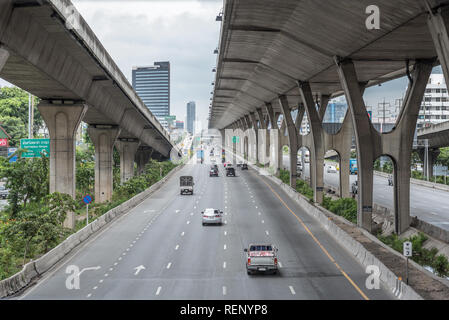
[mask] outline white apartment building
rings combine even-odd
[[[421,108],[419,113],[417,127],[420,128],[432,124],[436,124],[442,122],[449,121],[449,98],[443,73],[442,74],[437,73],[435,74],[431,74],[425,92]]]

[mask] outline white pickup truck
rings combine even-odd
[[[270,272],[274,274],[277,273],[278,269],[277,248],[270,244],[250,244],[249,248],[245,248],[244,251],[246,254],[246,265],[247,273],[251,274],[254,272],[261,272],[268,273]]]

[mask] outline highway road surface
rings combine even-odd
[[[192,164],[187,165],[150,197],[89,241],[44,276],[39,283],[25,292],[19,299],[226,299],[394,299],[393,295],[385,288],[368,290],[365,285],[367,277],[364,268],[321,227],[318,223],[287,197],[281,189],[252,170],[242,171],[238,168],[236,177],[225,177],[221,163],[219,177],[209,177],[209,164]],[[251,242],[271,243],[279,248],[279,275],[246,275],[244,249]],[[224,226],[201,226],[201,211],[207,207],[219,208],[224,211]],[[179,194],[179,175],[194,175],[195,189],[193,196]],[[84,270],[80,276],[79,289],[68,289],[66,269],[71,266]],[[69,288],[73,287],[74,282],[69,282]]]
[[[410,208],[412,216],[416,216],[420,219],[444,229],[449,230],[449,192],[438,190],[414,184],[410,184]],[[393,187],[388,185],[388,179],[380,176],[374,175],[374,187],[373,198],[374,202],[393,211]],[[324,174],[324,184],[330,186],[339,187],[339,173],[328,173],[325,169]],[[289,169],[289,156],[283,155],[283,167]],[[309,164],[305,163],[305,176],[309,178]],[[350,185],[357,179],[357,175],[350,175]]]

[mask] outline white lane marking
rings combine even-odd
[[[99,283],[103,283],[103,281],[105,280],[101,279],[100,278]]]
[[[119,257],[118,259],[119,261],[122,260],[122,257]]]
[[[280,261],[278,261],[278,267],[282,268],[282,265]]]
[[[175,250],[178,250],[179,246],[180,245],[176,245]]]
[[[90,292],[87,296],[87,298],[90,298],[92,295]]]
[[[295,295],[296,293],[293,287],[291,286],[289,286],[289,288],[291,292],[292,295]]]
[[[115,261],[114,266],[118,265],[117,261],[116,263]]]
[[[223,267],[225,270],[226,266],[226,262],[223,262]]]
[[[134,240],[133,243],[134,244],[137,242]]]
[[[126,254],[126,252],[122,253],[123,256],[127,255]]]
[[[227,220],[225,220],[224,223],[227,224]]]
[[[194,206],[194,209],[196,209],[196,206]]]
[[[227,235],[227,231],[224,231],[224,235],[226,236]]]
[[[176,212],[174,213],[177,213],[181,211],[178,209],[174,211]]]
[[[259,209],[257,208],[259,207],[255,206],[256,209]]]
[[[261,214],[261,212],[258,212],[259,217]]]
[[[160,285],[157,289],[156,294],[157,295],[159,295],[162,288]]]
[[[99,287],[97,286],[95,286],[94,285],[93,290],[95,290]]]
[[[183,232],[182,231],[181,236],[184,236],[185,232]]]
[[[190,214],[192,217],[194,213],[192,212]]]
[[[169,262],[166,268],[169,269],[170,269],[170,268],[172,264],[173,263]]]
[[[190,220],[186,222],[188,223],[186,224],[190,224]]]
[[[265,232],[268,237],[269,233],[267,229]]]
[[[224,245],[224,249],[225,251],[227,247],[225,243]]]
[[[129,251],[131,249],[127,248],[126,251]]]
[[[264,220],[260,221],[263,223],[264,223]]]
[[[226,295],[227,290],[225,285],[224,287],[223,285],[222,290],[223,295]]]
[[[113,270],[112,266],[110,269],[109,267],[109,271],[113,271]]]
[[[107,273],[103,275],[105,276],[103,277],[108,277],[108,273]]]

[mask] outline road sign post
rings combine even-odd
[[[412,255],[412,243],[409,241],[407,241],[403,243],[403,254],[406,258],[406,283],[408,286],[408,260]]]
[[[86,205],[86,227],[89,223],[89,215],[88,211],[89,213],[88,207],[89,209],[89,203],[93,202],[92,201],[92,197],[89,195],[85,195],[83,198],[83,200]]]

